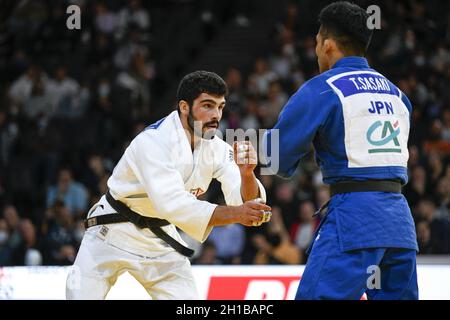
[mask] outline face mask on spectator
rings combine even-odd
[[[42,256],[40,252],[38,250],[34,249],[29,249],[26,251],[25,258],[25,265],[28,266],[35,266],[42,265]]]
[[[8,239],[8,234],[7,232],[2,230],[1,232],[0,230],[0,245],[3,245]]]

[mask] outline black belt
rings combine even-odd
[[[184,246],[165,232],[161,227],[171,224],[166,220],[155,218],[145,217],[131,210],[128,206],[112,197],[109,191],[106,194],[106,199],[111,206],[118,214],[107,214],[86,219],[84,223],[86,229],[93,226],[107,224],[126,222],[131,222],[140,228],[148,228],[157,236],[168,244],[179,253],[187,257],[192,257],[194,253],[194,250]]]
[[[380,192],[401,193],[402,184],[400,182],[392,180],[369,180],[359,181],[350,180],[346,181],[343,181],[330,185],[330,198],[337,194],[349,193],[354,192],[372,192],[376,191]],[[317,211],[315,212],[313,216],[317,215],[327,208],[331,199],[330,199]]]
[[[340,182],[330,185],[330,197],[331,197],[337,194],[347,193],[354,192],[371,192],[375,191],[384,192],[397,193],[401,193],[401,188],[402,186],[400,182],[392,180],[367,180],[363,181],[344,181]]]

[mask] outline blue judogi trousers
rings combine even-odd
[[[418,300],[418,291],[416,267],[416,250],[401,248],[371,248],[343,251],[339,245],[338,232],[335,219],[331,216],[326,218],[317,233],[295,298],[297,300],[310,299],[360,299],[365,292],[368,299],[381,300]],[[380,275],[375,275],[376,271]]]

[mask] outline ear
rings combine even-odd
[[[180,100],[178,104],[178,107],[181,113],[187,116],[189,113],[189,107],[188,103],[184,100]]]
[[[326,38],[323,43],[323,51],[326,53],[330,53],[328,52],[332,51],[333,47],[335,46],[335,42],[331,39],[330,38]]]

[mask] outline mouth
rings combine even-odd
[[[213,129],[217,129],[218,127],[218,125],[216,124],[210,124],[206,126],[206,128]]]

